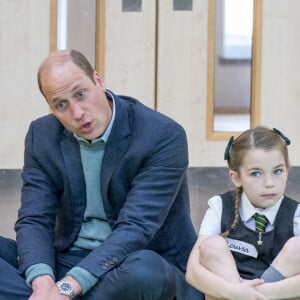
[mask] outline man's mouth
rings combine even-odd
[[[86,132],[90,130],[92,125],[92,122],[88,122],[84,123],[82,126],[81,124],[80,131]]]

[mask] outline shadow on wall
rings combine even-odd
[[[198,233],[203,216],[207,207],[207,202],[209,198],[215,195],[223,193],[230,190],[235,189],[229,177],[227,167],[191,167],[188,171],[188,175],[190,194],[191,216],[197,233]],[[286,195],[293,199],[300,201],[300,167],[292,167],[289,174],[286,191]]]
[[[188,175],[190,194],[190,198],[191,216],[197,233],[199,230],[202,218],[207,207],[207,200],[214,195],[223,193],[234,188],[230,180],[227,167],[191,167],[188,171]],[[14,224],[17,218],[18,209],[20,204],[21,182],[21,170],[0,170],[0,235],[15,239]],[[286,195],[296,200],[300,201],[300,167],[292,167],[290,171],[287,186]]]
[[[228,175],[228,169],[225,167],[191,167],[188,171],[188,176],[190,195],[190,203],[191,215],[197,234],[200,227],[201,221],[207,208],[207,200],[214,195],[223,193],[234,188]]]

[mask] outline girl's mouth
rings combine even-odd
[[[275,197],[277,195],[275,194],[263,194],[262,197],[267,199],[271,199]]]

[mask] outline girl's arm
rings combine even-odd
[[[211,237],[200,235],[192,250],[188,261],[186,277],[187,282],[195,288],[212,297],[223,299],[241,299],[245,300],[249,299],[258,300],[266,300],[267,298],[257,291],[254,287],[262,283],[263,281],[259,279],[249,280],[241,282],[232,256],[223,237],[217,236],[213,236]],[[211,249],[209,257],[202,253],[201,253],[200,249],[204,249],[207,247]],[[217,269],[214,273],[206,266],[211,264],[211,266]],[[223,247],[222,243],[227,247]]]
[[[263,285],[256,287],[257,290],[264,295],[270,300],[275,299],[288,299],[295,298],[300,299],[300,288],[299,290],[300,282],[300,273],[282,280],[281,281],[264,283]]]

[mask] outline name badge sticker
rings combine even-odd
[[[258,255],[257,250],[254,245],[242,241],[231,239],[232,238],[227,238],[227,243],[230,251],[238,252],[242,254],[256,258],[257,258]]]

